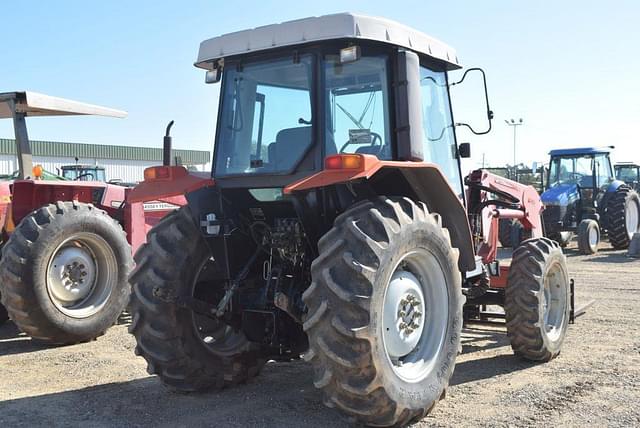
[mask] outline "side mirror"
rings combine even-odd
[[[470,158],[471,154],[470,143],[466,142],[465,143],[461,143],[458,148],[458,156],[461,158]]]
[[[480,72],[483,84],[485,102],[486,114],[488,122],[488,126],[486,130],[481,131],[477,131],[470,125],[466,123],[455,123],[455,126],[464,126],[468,128],[473,134],[478,135],[482,135],[486,134],[490,132],[492,128],[492,121],[494,117],[494,113],[490,108],[489,102],[485,71],[480,68],[470,68],[465,71],[461,79],[457,82],[452,83],[448,86],[452,87],[461,84],[465,79],[469,73],[476,72]]]
[[[217,83],[221,80],[222,72],[222,68],[220,67],[214,68],[216,69],[206,71],[205,78],[205,83],[208,84],[212,84]]]

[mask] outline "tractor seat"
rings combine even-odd
[[[268,148],[269,162],[275,170],[286,169],[292,168],[294,165],[302,156],[311,143],[311,126],[301,127],[282,129],[277,134],[275,142],[270,144]]]
[[[594,183],[593,176],[584,176],[580,179],[579,186],[582,188],[590,188],[594,187]]]

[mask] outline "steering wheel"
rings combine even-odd
[[[91,177],[90,180],[86,180],[88,181],[92,181],[94,180],[94,176],[93,173],[90,173],[89,172],[81,174],[75,178],[75,181],[80,181],[82,178],[87,177]]]
[[[371,143],[369,147],[372,147],[379,146],[378,150],[375,154],[375,155],[379,155],[383,148],[382,139],[380,135],[374,132],[370,132],[371,137],[372,135]],[[359,142],[355,141],[348,140],[341,148],[338,153],[344,153],[346,148],[350,145],[355,144],[359,144]]]

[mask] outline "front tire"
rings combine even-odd
[[[186,392],[213,389],[244,382],[258,374],[266,361],[260,357],[258,346],[248,341],[243,333],[235,331],[221,321],[196,314],[185,306],[178,303],[178,299],[192,299],[204,300],[216,305],[224,291],[222,287],[214,287],[206,278],[213,269],[210,251],[193,222],[188,207],[184,207],[163,218],[148,234],[148,240],[135,255],[136,267],[130,278],[133,290],[131,308],[133,320],[130,330],[138,342],[134,352],[148,362],[147,372],[158,375],[165,385],[177,391]]]
[[[460,342],[462,311],[461,277],[457,264],[459,251],[452,248],[448,231],[441,226],[438,215],[428,213],[425,205],[406,199],[381,198],[359,203],[335,219],[334,226],[318,243],[320,256],[311,264],[312,283],[302,297],[308,308],[303,327],[309,338],[310,348],[305,358],[313,363],[315,375],[314,385],[323,391],[326,405],[338,408],[361,423],[382,426],[402,425],[421,418],[429,412],[443,395],[453,371]]]
[[[590,219],[586,219],[581,221],[578,227],[578,247],[580,254],[587,255],[591,255],[597,253],[601,237],[601,231],[597,221]]]
[[[565,257],[559,244],[547,238],[529,239],[515,250],[509,272],[505,296],[505,310],[507,334],[515,354],[529,360],[538,361],[549,361],[559,354],[565,337],[569,321],[570,309],[570,289]]]
[[[640,231],[640,199],[637,192],[625,185],[621,185],[616,191],[609,201],[607,208],[608,232],[610,244],[616,249],[627,249],[629,245],[634,233]]]
[[[55,344],[71,344],[91,340],[101,335],[114,324],[128,302],[130,293],[127,277],[132,265],[131,251],[121,226],[104,211],[87,204],[75,202],[60,202],[40,208],[24,218],[3,247],[0,265],[1,297],[10,317],[20,330],[37,340]]]

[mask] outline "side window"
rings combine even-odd
[[[436,72],[422,66],[420,70],[421,83],[422,109],[424,135],[423,144],[424,160],[439,165],[454,190],[461,196],[462,188],[458,161],[456,155],[457,151],[453,124],[451,114],[446,76],[444,72]]]

